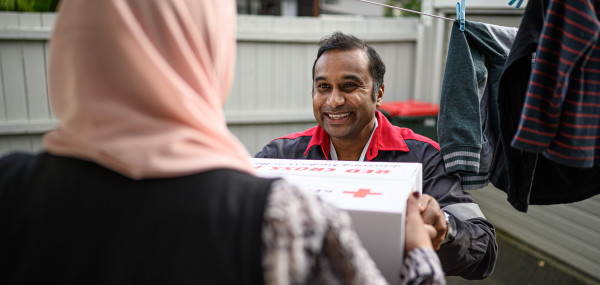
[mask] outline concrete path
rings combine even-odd
[[[485,285],[539,285],[600,285],[600,281],[591,278],[543,254],[500,232],[497,232],[497,237],[499,249],[499,255],[494,273],[488,279],[476,281],[471,281],[458,277],[447,277],[448,285],[476,284]]]

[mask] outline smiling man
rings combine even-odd
[[[263,158],[302,159],[323,159],[357,161],[412,162],[423,163],[423,194],[419,200],[426,208],[422,215],[425,221],[436,229],[437,235],[432,240],[447,275],[461,276],[467,279],[484,279],[492,273],[496,262],[497,250],[494,227],[485,218],[472,197],[461,189],[459,176],[446,174],[438,144],[427,137],[416,134],[411,129],[394,126],[376,109],[381,105],[385,87],[383,82],[385,66],[377,52],[360,39],[337,32],[321,41],[317,57],[313,65],[313,109],[318,125],[305,131],[288,135],[271,141],[255,156]]]
[[[316,120],[329,136],[334,147],[329,149],[335,150],[338,160],[359,160],[364,147],[369,139],[376,123],[375,115],[376,109],[381,105],[383,93],[383,84],[374,84],[368,69],[370,61],[367,54],[361,49],[340,50],[334,49],[322,54],[320,58],[315,63],[314,70],[313,109]]]

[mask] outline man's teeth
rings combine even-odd
[[[332,119],[340,119],[345,117],[349,115],[351,113],[346,113],[342,114],[328,114],[328,116]]]

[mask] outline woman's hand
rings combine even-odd
[[[437,230],[431,225],[425,224],[422,215],[428,206],[420,204],[418,198],[419,194],[416,192],[409,196],[407,203],[406,212],[405,235],[405,254],[415,248],[424,247],[433,249],[432,241],[437,235]]]

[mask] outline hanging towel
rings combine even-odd
[[[463,190],[471,190],[483,188],[488,184],[488,178],[499,128],[498,123],[497,89],[500,76],[510,48],[517,32],[516,28],[505,27],[469,21],[465,21],[465,32],[460,31],[458,23],[453,24],[441,94],[438,121],[438,137],[447,173],[460,173]]]
[[[511,146],[530,152],[541,153],[550,160],[572,167],[590,168],[600,164],[600,24],[598,17],[600,2],[586,0],[553,0],[549,3],[542,32],[536,54],[536,62],[531,75],[518,129]]]

